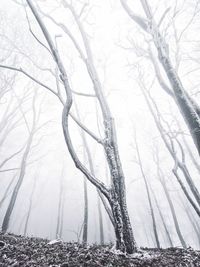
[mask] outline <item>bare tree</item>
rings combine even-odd
[[[128,5],[126,0],[121,0],[121,3],[127,13],[134,22],[138,24],[140,28],[150,35],[155,46],[159,60],[167,76],[173,91],[170,90],[185,121],[187,125],[193,139],[195,145],[200,156],[200,110],[197,104],[188,94],[184,87],[180,78],[175,68],[174,68],[169,55],[169,48],[167,43],[164,37],[161,33],[159,28],[168,10],[165,11],[159,23],[156,23],[150,6],[147,0],[140,0],[141,4],[146,15],[146,19],[134,13]]]
[[[141,90],[146,102],[150,112],[153,118],[157,128],[164,143],[166,147],[174,161],[174,167],[172,171],[181,187],[185,195],[192,206],[198,215],[199,216],[200,216],[200,212],[199,205],[200,201],[199,194],[198,190],[194,183],[192,178],[187,168],[185,161],[185,155],[181,145],[179,141],[177,140],[176,135],[170,136],[164,129],[161,122],[162,121],[162,117],[155,102],[145,87],[144,83],[143,83],[140,78],[140,83],[139,83]],[[198,206],[196,203],[190,195],[187,189],[181,179],[178,172],[178,169],[180,169],[185,178],[186,181],[191,190],[192,193],[196,200],[198,204]],[[177,141],[178,147],[181,151],[181,158],[179,159],[175,149],[175,144],[173,143]]]
[[[6,232],[8,229],[10,221],[11,216],[17,199],[18,194],[24,179],[26,172],[27,165],[27,161],[31,148],[31,147],[36,129],[37,117],[35,107],[36,94],[35,92],[32,103],[33,117],[32,125],[30,130],[29,135],[27,142],[22,158],[20,166],[19,174],[17,182],[14,188],[13,192],[11,196],[10,201],[5,214],[2,225],[2,232]]]
[[[121,164],[118,148],[116,134],[115,124],[109,107],[103,92],[102,86],[97,72],[95,66],[92,52],[87,35],[81,22],[80,19],[73,6],[65,1],[60,2],[62,6],[70,11],[77,25],[83,41],[85,51],[83,52],[76,40],[65,25],[59,25],[70,38],[82,59],[86,67],[95,92],[94,96],[98,101],[101,111],[104,124],[104,138],[100,139],[79,121],[75,117],[71,112],[73,101],[72,95],[73,91],[68,81],[68,76],[61,57],[52,39],[48,30],[40,16],[38,11],[31,0],[26,1],[36,20],[48,44],[49,48],[45,46],[51,54],[56,64],[59,71],[61,82],[67,97],[64,101],[58,91],[56,92],[48,86],[39,81],[22,69],[3,65],[1,67],[20,72],[31,79],[38,84],[47,89],[57,96],[63,105],[62,123],[65,140],[70,154],[76,166],[87,178],[102,194],[107,200],[110,206],[110,210],[109,213],[112,214],[116,239],[116,248],[127,253],[132,253],[136,250],[136,246],[128,213],[126,199],[125,179]],[[69,116],[71,116],[76,123],[92,138],[99,143],[103,147],[109,168],[112,183],[110,189],[96,177],[83,165],[78,156],[71,140],[69,128]]]

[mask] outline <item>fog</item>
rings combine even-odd
[[[185,119],[173,98],[162,88],[151,59],[149,50],[151,46],[160,69],[160,73],[166,84],[170,87],[170,82],[158,59],[152,36],[141,29],[130,17],[119,1],[79,0],[69,3],[77,13],[91,47],[93,61],[107,102],[115,122],[118,148],[125,179],[127,204],[134,236],[138,246],[157,247],[152,224],[152,213],[144,179],[144,175],[147,181],[161,248],[170,246],[165,227],[168,229],[174,246],[181,246],[171,208],[161,182],[163,177],[171,199],[181,233],[187,245],[199,249],[199,216],[189,201],[172,170],[177,167],[177,157],[186,165],[197,191],[200,185],[199,170],[194,161],[199,165],[199,155]],[[2,225],[12,196],[25,163],[24,174],[6,232],[30,236],[44,237],[50,239],[61,238],[66,241],[82,241],[84,218],[84,174],[77,169],[70,154],[63,134],[62,119],[63,105],[61,99],[67,99],[63,84],[63,79],[47,41],[26,1],[1,0],[0,14],[1,18],[0,35],[0,109],[0,224]],[[94,86],[83,58],[87,58],[84,41],[71,11],[59,0],[37,0],[33,2],[50,35],[64,65],[73,95],[72,113],[78,121],[94,134],[94,138],[80,127],[69,115],[69,130],[75,151],[83,165],[90,169],[88,157],[83,138],[84,135],[91,154],[95,176],[108,186],[112,184],[105,152],[100,143],[96,142],[95,138],[105,139],[105,124],[100,105],[95,95]],[[169,55],[174,68],[178,74],[187,93],[198,103],[199,99],[199,41],[198,29],[200,22],[198,1],[185,0],[171,1],[161,1],[155,0],[150,2],[154,18],[168,45]],[[87,180],[88,198],[88,243],[100,243],[99,196],[94,185]],[[100,207],[102,214],[104,239],[104,243],[115,242],[114,229],[101,201]],[[171,145],[174,157],[168,151],[145,99],[144,94],[154,101],[152,105],[162,126],[163,133]],[[140,1],[121,1],[127,2],[132,11],[140,16],[146,17]],[[195,205],[199,208],[199,204],[180,169],[178,173],[181,180]],[[61,27],[53,22],[50,17],[66,26],[72,35],[71,39]],[[61,222],[59,236],[56,229],[58,222],[59,213]],[[161,210],[165,225],[159,212],[158,205]],[[78,48],[85,54],[82,59]],[[29,149],[25,157],[28,142]],[[56,96],[51,90],[58,92]],[[77,47],[73,41],[74,37]]]

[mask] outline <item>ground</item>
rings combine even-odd
[[[0,233],[0,267],[34,267],[32,266],[42,267],[101,267],[105,266],[110,267],[151,267],[149,266],[160,267],[164,266],[169,267],[173,266],[180,267],[188,266],[193,267],[200,266],[200,251],[196,251],[190,248],[186,249],[177,248],[159,249],[154,249],[142,248],[138,250],[138,252],[131,255],[126,255],[115,250],[110,246],[103,246],[93,245],[85,247],[77,243],[66,243],[61,240],[55,240],[51,241],[44,239],[31,237],[31,238],[19,236],[11,234],[4,234]]]

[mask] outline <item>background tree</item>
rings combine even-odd
[[[10,220],[15,204],[21,186],[26,173],[27,163],[28,157],[31,150],[31,146],[33,141],[34,136],[37,131],[37,126],[36,128],[38,118],[36,112],[35,107],[36,97],[37,95],[35,91],[32,104],[33,118],[31,129],[27,124],[27,129],[29,133],[29,136],[27,142],[22,158],[19,170],[19,174],[16,185],[15,186],[13,192],[11,196],[10,201],[5,214],[2,225],[2,232],[6,232],[8,229]]]

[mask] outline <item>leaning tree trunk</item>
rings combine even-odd
[[[187,248],[186,242],[185,241],[182,235],[179,225],[176,215],[176,214],[173,203],[171,199],[170,195],[166,186],[166,184],[164,178],[159,177],[160,179],[161,184],[164,190],[164,192],[168,202],[172,216],[176,231],[182,246],[184,247],[182,248]]]
[[[56,47],[53,42],[51,37],[38,12],[31,0],[26,0],[26,1],[37,21],[40,27],[52,53],[52,55],[57,65],[60,74],[60,78],[63,84],[67,98],[63,109],[62,120],[62,124],[65,141],[69,152],[76,166],[87,178],[107,199],[110,205],[112,212],[116,237],[116,248],[124,252],[132,253],[136,250],[136,246],[128,213],[126,201],[124,176],[119,155],[116,137],[116,132],[113,119],[107,102],[103,93],[102,87],[93,62],[93,58],[87,35],[84,30],[83,26],[80,21],[80,17],[76,13],[73,7],[65,1],[61,3],[64,7],[69,9],[73,16],[80,32],[85,50],[86,56],[82,52],[80,46],[75,46],[85,64],[94,88],[96,97],[100,106],[104,123],[104,130],[105,138],[99,141],[95,138],[104,148],[105,153],[109,168],[112,181],[112,187],[109,189],[86,168],[81,162],[78,157],[72,142],[69,129],[69,118],[73,100],[71,87],[69,83],[67,74],[64,65]],[[73,39],[73,43],[76,43],[75,39]],[[94,135],[92,135],[93,139]]]
[[[198,240],[198,244],[200,245],[200,230],[199,226],[190,210],[191,209],[188,209],[184,204],[184,208],[190,222],[193,227],[194,230],[196,234],[196,236]]]
[[[200,155],[200,111],[195,104],[195,103],[188,94],[183,86],[180,78],[172,64],[169,56],[169,52],[168,45],[165,39],[161,34],[159,29],[159,25],[157,25],[155,21],[150,7],[147,0],[140,0],[144,11],[146,15],[147,19],[142,18],[142,17],[137,15],[130,9],[125,0],[121,0],[122,5],[131,19],[135,22],[146,32],[152,36],[152,39],[157,50],[159,60],[167,76],[173,90],[174,98],[181,113],[187,125],[192,137],[194,143],[196,147],[199,154]]]
[[[170,247],[174,247],[172,239],[169,231],[165,220],[162,212],[160,207],[158,203],[158,201],[154,192],[152,188],[150,186],[152,194],[154,198],[156,205],[157,208],[163,224],[165,230],[170,246]]]

